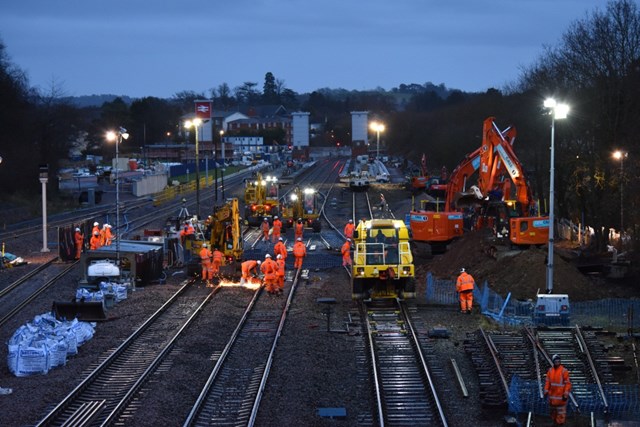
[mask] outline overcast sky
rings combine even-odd
[[[5,0],[0,6],[0,35],[11,61],[27,73],[31,85],[48,92],[54,83],[71,96],[98,94],[169,97],[182,90],[191,90],[209,95],[209,90],[225,82],[232,88],[254,81],[261,92],[266,72],[271,72],[290,89],[303,93],[326,87],[363,90],[381,87],[387,90],[402,84],[431,82],[466,91],[484,91],[490,87],[501,88],[517,79],[522,69],[531,65],[543,52],[543,47],[557,45],[572,22],[585,18],[596,9],[605,10],[606,2],[602,0],[246,0],[223,1],[203,0],[190,2],[175,0]]]

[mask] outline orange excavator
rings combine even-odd
[[[444,201],[428,202],[422,201],[419,209],[412,209],[410,216],[410,225],[414,244],[419,251],[421,243],[429,243],[432,253],[443,252],[449,242],[463,234],[463,214],[469,219],[468,226],[476,228],[491,227],[498,238],[507,238],[513,245],[531,245],[544,244],[548,239],[549,217],[535,216],[537,209],[522,167],[513,150],[516,133],[515,128],[510,127],[501,132],[496,125],[492,116],[484,121],[482,146],[466,157],[452,172],[448,182]],[[469,178],[478,171],[477,185],[470,185]],[[512,199],[512,184],[515,189],[515,193]]]

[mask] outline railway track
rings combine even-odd
[[[277,347],[300,277],[300,270],[296,270],[290,288],[286,291],[287,298],[275,297],[262,292],[257,292],[220,356],[183,426],[236,425],[254,425]],[[251,352],[246,352],[250,342]]]
[[[129,416],[132,410],[128,405],[142,386],[169,355],[177,340],[188,333],[188,326],[197,319],[222,287],[218,286],[212,289],[197,287],[190,281],[184,283],[177,292],[126,340],[73,390],[39,421],[38,426],[63,425],[67,426],[106,425],[114,424],[125,411]]]
[[[371,370],[375,393],[377,424],[381,426],[406,425],[419,425],[444,426],[448,425],[430,370],[404,303],[397,299],[363,301],[361,308],[361,317],[365,319],[364,326],[368,342]]]

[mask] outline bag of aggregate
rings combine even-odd
[[[9,353],[8,358],[10,371],[15,375],[19,377],[41,374],[47,374],[49,369],[49,354],[46,346],[40,347],[41,348],[18,345],[9,346]]]
[[[110,282],[100,282],[100,289],[105,293],[111,293],[115,294],[115,302],[119,302],[127,298],[127,286],[121,284]]]
[[[102,290],[92,292],[84,288],[78,288],[76,291],[76,301],[98,302],[104,300],[104,294]]]

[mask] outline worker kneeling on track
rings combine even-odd
[[[264,284],[266,291],[270,294],[274,294],[278,293],[277,276],[278,267],[275,261],[272,259],[270,254],[266,254],[265,259],[260,268],[261,271],[264,275]]]
[[[258,278],[257,267],[261,264],[260,260],[248,260],[241,263],[241,271],[242,275],[240,285],[251,284],[251,278]]]

